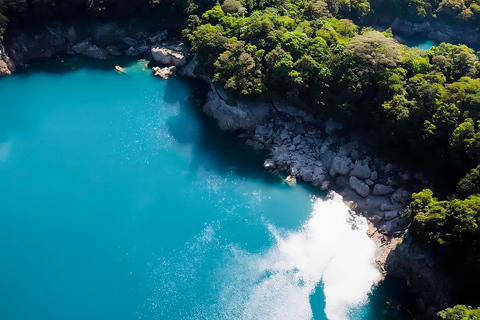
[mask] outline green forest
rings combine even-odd
[[[260,0],[197,0],[180,1],[170,0],[56,0],[0,0],[0,34],[25,23],[41,23],[55,19],[62,21],[82,17],[124,17],[134,13],[153,15],[162,18],[174,16],[185,21],[184,38],[198,57],[204,71],[211,76],[216,84],[225,88],[235,97],[254,96],[266,98],[281,96],[295,106],[338,119],[347,124],[366,128],[379,138],[379,147],[407,167],[424,170],[436,177],[444,192],[436,197],[429,189],[415,194],[407,211],[412,220],[411,233],[420,244],[431,249],[440,259],[445,274],[457,283],[455,300],[461,303],[479,305],[480,263],[480,73],[479,56],[469,46],[444,43],[425,51],[397,43],[389,29],[381,32],[367,26],[369,20],[387,13],[395,6],[397,16],[416,22],[433,19],[460,26],[480,27],[480,1],[446,0],[441,1],[409,0]],[[480,319],[478,310],[460,306],[440,312],[441,319]]]

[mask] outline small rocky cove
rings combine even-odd
[[[384,273],[405,279],[418,296],[417,302],[419,309],[430,315],[446,305],[448,298],[443,296],[443,287],[447,285],[433,269],[434,261],[429,255],[414,246],[406,235],[409,221],[403,212],[410,199],[411,193],[431,186],[423,174],[409,172],[376,156],[373,148],[362,137],[343,134],[343,125],[331,119],[325,119],[294,108],[279,99],[270,102],[250,101],[238,101],[232,106],[227,92],[215,86],[207,76],[198,72],[196,57],[190,57],[188,49],[181,41],[170,38],[167,31],[130,33],[128,29],[114,24],[99,24],[90,35],[80,33],[72,26],[59,25],[47,28],[35,35],[21,34],[11,38],[4,45],[0,44],[0,75],[9,75],[18,67],[27,67],[30,59],[50,57],[60,53],[79,54],[96,59],[105,59],[123,54],[129,56],[150,55],[160,66],[153,67],[153,73],[165,80],[176,74],[204,80],[212,87],[202,108],[206,114],[216,119],[220,129],[239,132],[239,138],[253,148],[265,152],[265,169],[286,174],[286,181],[292,185],[299,179],[325,191],[333,190],[339,193],[352,210],[367,217],[370,223],[369,235],[377,242],[380,249],[376,262]]]

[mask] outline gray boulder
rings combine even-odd
[[[385,211],[384,214],[384,218],[387,222],[388,221],[392,220],[398,217],[399,216],[399,212],[397,211]]]
[[[353,170],[350,173],[350,175],[354,176],[360,179],[369,179],[372,173],[368,165],[368,161],[366,160],[357,160],[355,163]]]
[[[156,33],[149,37],[149,39],[152,44],[159,43],[167,39],[168,37],[168,33],[165,29],[164,31],[160,31]]]
[[[136,49],[136,48],[132,46],[130,47],[126,50],[125,49],[125,54],[128,56],[138,56],[139,54],[139,53]]]
[[[80,54],[84,52],[89,48],[91,47],[91,44],[88,38],[85,40],[81,41],[74,45],[71,49],[72,51],[78,54]]]
[[[353,164],[350,158],[343,156],[341,157],[337,157],[333,158],[331,169],[331,172],[333,176],[337,174],[342,175],[346,175],[352,170],[354,165]]]
[[[122,37],[122,39],[121,39],[126,45],[131,46],[135,46],[139,43],[138,42],[136,39],[129,37]]]
[[[350,187],[354,190],[361,196],[365,198],[366,197],[369,195],[371,190],[367,184],[357,178],[353,176],[351,176],[349,182]]]
[[[380,184],[376,184],[374,187],[373,191],[373,195],[378,196],[382,196],[390,194],[395,191],[394,190],[392,187],[386,185]]]
[[[108,53],[106,50],[95,45],[92,45],[82,53],[84,55],[91,58],[97,59],[104,60],[108,58]]]
[[[121,55],[121,53],[116,46],[112,45],[108,45],[110,46],[106,46],[105,49],[109,54],[113,56],[117,56]]]
[[[392,200],[396,201],[397,202],[403,203],[407,202],[410,198],[410,196],[409,192],[404,189],[400,188],[391,195]]]
[[[139,45],[135,47],[139,54],[147,52],[150,48],[149,46],[145,44],[140,44],[142,45]]]

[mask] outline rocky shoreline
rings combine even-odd
[[[207,100],[202,110],[208,115],[216,119],[219,126],[222,130],[240,131],[239,138],[244,139],[246,144],[257,150],[265,150],[267,157],[264,163],[265,169],[275,172],[283,172],[287,174],[286,181],[292,183],[299,179],[325,191],[334,190],[343,196],[345,202],[352,210],[367,217],[371,227],[369,234],[379,245],[380,251],[376,262],[384,273],[387,255],[407,230],[409,221],[403,212],[410,199],[412,192],[421,190],[429,184],[422,174],[412,174],[372,155],[372,150],[356,137],[343,137],[337,133],[344,127],[331,119],[324,120],[290,106],[277,100],[270,103],[250,101],[248,103],[239,101],[235,106],[229,105],[227,93],[216,88],[210,80],[211,90],[207,96]],[[199,77],[193,73],[197,63],[195,59],[179,72],[182,76]]]
[[[257,150],[264,150],[266,157],[263,167],[273,172],[284,172],[287,176],[286,180],[292,184],[300,179],[322,190],[333,190],[342,195],[346,204],[354,211],[365,216],[369,222],[368,235],[378,244],[379,252],[376,261],[381,271],[405,279],[420,295],[424,291],[421,302],[428,314],[428,307],[435,311],[440,299],[447,300],[430,288],[426,288],[424,284],[434,280],[442,282],[440,276],[432,272],[423,272],[422,277],[416,277],[416,271],[432,264],[432,258],[425,255],[410,255],[413,246],[398,246],[408,229],[409,220],[403,212],[410,199],[412,193],[431,186],[422,174],[412,174],[374,155],[373,148],[360,137],[343,134],[341,124],[329,119],[323,119],[290,106],[278,99],[271,102],[253,101],[237,101],[234,106],[226,102],[233,101],[224,90],[216,87],[207,76],[199,72],[197,59],[193,58],[187,65],[188,48],[179,41],[170,39],[164,30],[153,33],[138,32],[133,34],[115,24],[102,24],[90,35],[80,37],[74,27],[56,26],[45,30],[36,35],[22,34],[12,39],[4,46],[0,43],[0,75],[9,75],[18,67],[25,67],[30,59],[48,57],[59,53],[80,54],[91,58],[102,59],[123,54],[130,56],[147,54],[164,67],[154,67],[152,72],[165,79],[177,73],[182,76],[200,79],[209,83],[211,88],[203,108],[204,112],[215,119],[221,129],[239,132],[239,138],[244,139],[246,144]]]

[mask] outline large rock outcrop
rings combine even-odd
[[[152,46],[151,51],[152,56],[155,61],[164,65],[169,66],[181,67],[185,65],[187,61],[187,54],[188,50],[184,44],[179,41],[174,41],[176,42],[164,43]]]
[[[203,111],[208,115],[216,119],[218,124],[221,129],[230,131],[243,130],[251,130],[255,128],[256,124],[261,123],[269,113],[271,105],[259,103],[252,105],[247,105],[239,103],[235,106],[228,105],[220,96],[212,84],[212,90],[208,93],[207,102],[203,107]]]
[[[10,75],[15,69],[15,64],[6,53],[5,50],[4,46],[0,43],[0,76]]]
[[[421,247],[413,240],[411,235],[408,232],[404,237],[403,242],[396,247],[388,256],[385,267],[389,275],[395,277],[406,280],[407,285],[414,291],[416,297],[417,307],[427,318],[436,319],[436,312],[445,308],[451,305],[450,297],[446,293],[451,292],[452,284],[447,280],[449,279],[434,267],[438,264],[434,257],[428,251]]]

